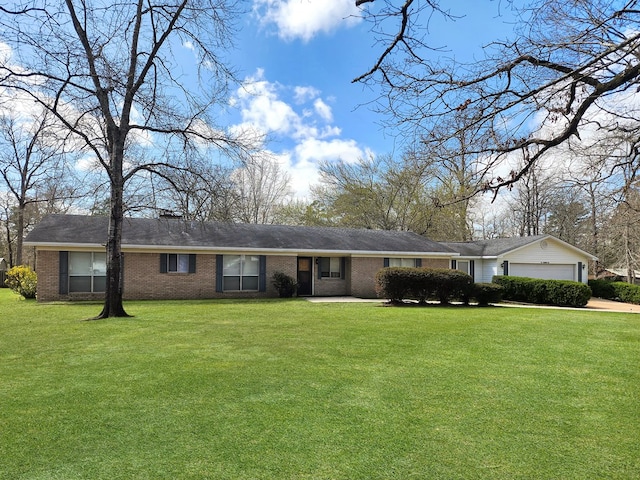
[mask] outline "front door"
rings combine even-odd
[[[308,296],[312,295],[312,281],[313,277],[312,273],[312,257],[298,257],[297,279],[298,285],[298,296]]]

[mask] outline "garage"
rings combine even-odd
[[[519,263],[511,263],[509,266],[509,275],[515,276],[544,279],[565,280],[576,280],[574,272],[575,272],[575,265],[571,264],[541,264]]]

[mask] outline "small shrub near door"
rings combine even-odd
[[[292,278],[291,276],[287,275],[282,272],[275,272],[272,277],[272,283],[278,292],[280,298],[288,298],[292,297],[296,292],[298,285],[296,279]]]
[[[14,266],[6,274],[6,285],[14,292],[28,299],[35,298],[36,296],[37,282],[37,274],[27,266]]]

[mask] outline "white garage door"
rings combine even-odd
[[[545,279],[566,280],[576,280],[574,274],[575,266],[572,264],[538,264],[512,263],[509,266],[509,275],[516,276]]]

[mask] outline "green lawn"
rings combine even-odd
[[[0,478],[5,479],[471,479],[640,479],[640,315],[580,311],[466,307],[387,308],[374,304],[313,304],[301,300],[166,302],[131,302],[125,305],[134,318],[83,322],[100,311],[100,305],[38,305],[0,289]]]

